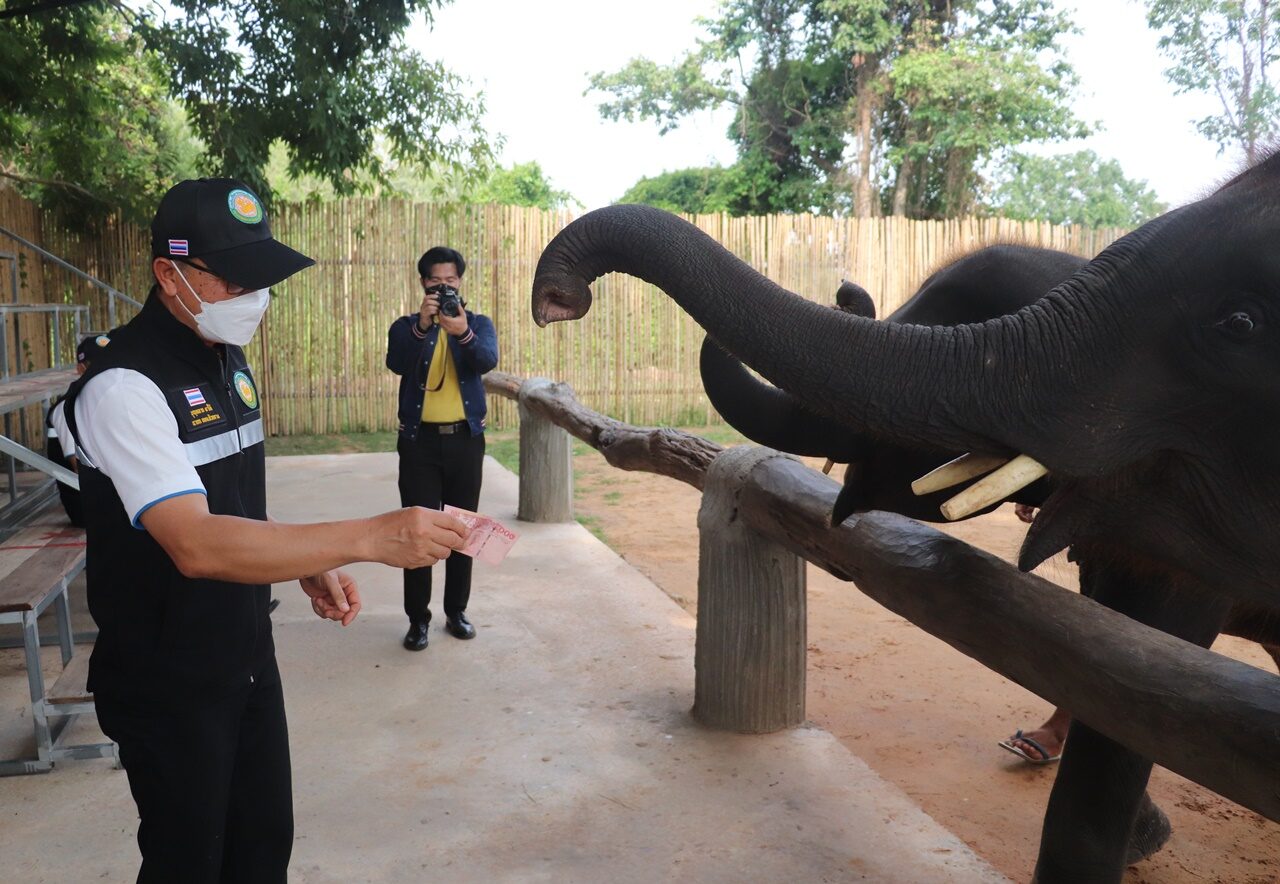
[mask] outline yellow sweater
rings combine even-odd
[[[439,329],[435,348],[427,373],[427,379],[421,421],[425,423],[451,423],[465,420],[466,416],[457,375],[448,341],[448,335],[443,329]]]

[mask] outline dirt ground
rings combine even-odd
[[[808,717],[837,737],[880,774],[910,795],[921,807],[1013,880],[1028,880],[1034,865],[1044,806],[1057,766],[1029,766],[995,745],[1016,729],[1038,726],[1049,713],[1049,704],[973,661],[860,594],[854,586],[809,567]],[[673,479],[613,469],[595,452],[575,456],[577,510],[584,523],[687,610],[696,611],[698,491]],[[1158,855],[1128,870],[1126,882],[1230,882],[1234,884],[1280,883],[1280,826],[1159,767],[1152,776],[1151,793],[1173,822],[1174,837]],[[1008,505],[991,514],[953,527],[953,534],[1011,561],[1026,530]],[[1257,646],[1231,637],[1220,637],[1214,650],[1274,672],[1270,658]],[[1037,574],[1075,589],[1075,568],[1061,556],[1045,563]]]

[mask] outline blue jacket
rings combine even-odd
[[[435,324],[425,334],[418,329],[418,314],[403,316],[393,322],[389,330],[386,366],[400,377],[398,415],[401,436],[411,440],[415,439],[419,429],[425,392],[426,376],[439,336],[446,336],[458,374],[465,415],[473,435],[482,435],[486,423],[487,405],[481,376],[496,367],[498,360],[497,336],[492,321],[486,316],[466,311],[469,331],[459,338],[447,335]]]

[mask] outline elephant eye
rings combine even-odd
[[[1258,330],[1258,324],[1250,313],[1243,310],[1236,310],[1217,322],[1215,326],[1237,339],[1244,340],[1252,336]]]

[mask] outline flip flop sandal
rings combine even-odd
[[[1038,742],[1024,735],[1022,730],[1018,730],[1009,740],[997,742],[999,746],[1016,755],[1031,764],[1042,765],[1053,763],[1060,759],[1060,754],[1052,755]],[[1040,753],[1040,757],[1034,757],[1021,747],[1016,745],[1014,741],[1024,742]]]

